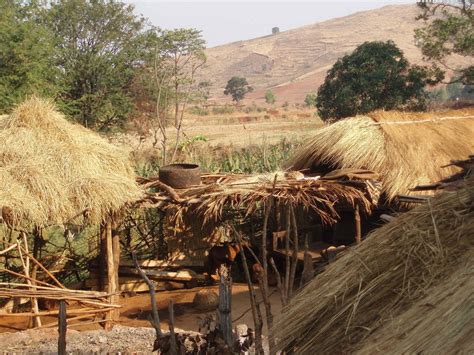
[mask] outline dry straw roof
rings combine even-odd
[[[440,113],[410,113],[378,111],[364,116],[358,116],[339,121],[322,129],[287,163],[287,167],[297,170],[314,167],[321,165],[337,168],[354,168],[371,170],[380,173],[383,191],[391,202],[398,194],[408,194],[412,187],[436,182],[458,171],[458,167],[452,166],[444,168],[439,167],[454,159],[463,159],[474,151],[474,108]]]
[[[87,215],[90,222],[98,222],[109,212],[118,210],[126,203],[135,200],[141,196],[140,190],[135,181],[135,176],[126,151],[109,143],[98,135],[81,126],[70,123],[55,109],[52,103],[36,98],[31,98],[16,108],[13,114],[0,118],[0,207],[14,225],[27,226],[42,226],[54,224],[63,224],[78,216]]]
[[[470,176],[460,186],[459,190],[443,192],[428,203],[413,209],[369,235],[362,244],[350,250],[302,289],[283,311],[273,328],[279,349],[291,348],[297,353],[441,353],[473,353],[474,310],[473,305],[474,273],[474,176]]]
[[[339,178],[318,179],[309,177],[295,176],[291,173],[277,172],[251,176],[227,174],[202,175],[203,184],[180,190],[174,190],[164,185],[156,178],[140,178],[144,188],[157,188],[158,192],[150,193],[144,200],[145,204],[152,204],[153,206],[174,211],[178,223],[187,212],[196,217],[201,217],[206,222],[210,221],[215,222],[222,221],[225,210],[244,211],[245,215],[250,215],[271,199],[275,199],[282,205],[289,205],[302,207],[316,212],[325,223],[332,223],[338,219],[337,206],[353,207],[358,203],[363,213],[369,214],[376,202],[374,200],[378,198],[378,192],[372,180],[377,178],[377,174],[369,171],[357,171],[357,174],[344,175]]]

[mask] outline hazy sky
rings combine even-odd
[[[124,0],[135,5],[136,12],[142,14],[150,20],[153,25],[169,29],[183,27],[190,27],[202,30],[204,38],[210,47],[235,41],[253,38],[270,34],[272,27],[279,27],[281,31],[306,25],[336,17],[344,16],[359,11],[377,8],[392,4],[414,4],[416,0],[315,0],[279,1],[261,0],[257,1],[243,0],[238,1],[234,0],[205,1],[199,0]]]

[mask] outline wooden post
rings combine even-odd
[[[221,265],[219,272],[220,276],[219,287],[219,312],[220,326],[223,336],[224,340],[229,347],[232,347],[233,343],[232,326],[231,310],[232,288],[232,279],[230,274],[230,270],[226,265]]]
[[[357,204],[356,203],[354,211],[355,231],[355,242],[358,244],[362,243],[361,242],[361,221],[360,216],[359,205]]]
[[[174,355],[178,354],[178,349],[175,335],[174,324],[174,312],[173,301],[172,298],[169,302],[169,308],[168,306],[169,314],[169,322],[170,342],[170,355]]]
[[[106,222],[105,226],[106,236],[106,254],[107,276],[107,292],[110,294],[116,293],[118,289],[116,282],[116,279],[114,274],[115,272],[114,254],[112,236],[112,223],[110,217]],[[113,326],[113,322],[116,321],[116,310],[112,310],[108,312],[106,318],[107,320],[105,326],[106,330],[110,330]],[[110,304],[115,303],[117,299],[117,295],[110,295],[109,300]]]
[[[99,290],[103,292],[106,290],[104,276],[106,272],[106,268],[107,252],[106,254],[107,246],[107,236],[106,225],[104,221],[100,226],[99,241],[99,247],[98,270],[98,280]]]
[[[296,270],[298,262],[298,253],[299,251],[298,234],[296,218],[294,210],[294,209],[290,204],[291,217],[291,221],[294,239],[293,240],[293,257],[290,274],[290,277],[288,293],[288,299],[291,299],[293,293],[295,274],[296,276]]]
[[[151,308],[152,318],[150,322],[155,329],[156,333],[156,339],[162,338],[162,333],[160,325],[160,321],[155,294],[155,288],[153,284],[145,273],[140,267],[135,253],[133,251],[132,257],[135,267],[138,271],[140,275],[147,285],[148,284],[151,303]]]
[[[29,251],[26,234],[27,233],[21,232],[22,240],[23,238],[24,247],[23,247],[26,252],[25,259],[23,259],[23,255],[20,244],[19,242],[17,245],[21,262],[23,267],[26,279],[27,285],[31,286],[31,290],[35,291],[34,283],[31,280],[29,268],[30,269]],[[39,312],[38,302],[36,297],[31,297],[31,305],[34,316],[33,317],[33,327],[41,327],[42,323],[39,315],[37,315]]]
[[[249,290],[251,306],[252,314],[254,322],[255,328],[255,354],[264,354],[262,342],[262,332],[263,324],[262,317],[259,305],[257,301],[256,293],[252,283],[248,266],[240,235],[237,233],[235,233],[236,238],[240,248],[240,254],[242,259],[242,263],[244,270],[245,276]]]
[[[112,303],[119,304],[120,295],[118,294],[119,288],[119,274],[120,252],[120,244],[119,235],[116,231],[116,220],[111,221],[111,222],[111,228],[114,228],[111,230],[112,238],[112,246],[113,262],[114,266],[113,270],[113,274],[112,276],[114,280],[113,284],[115,285],[115,291],[117,294],[112,296]],[[120,309],[115,309],[113,315],[113,320],[118,323],[120,316]]]
[[[67,327],[67,323],[66,304],[64,300],[60,300],[59,304],[58,325],[58,355],[66,355],[66,339]]]

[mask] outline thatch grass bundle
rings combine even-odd
[[[385,352],[400,353],[471,353],[474,349],[473,330],[474,309],[473,304],[474,276],[474,176],[465,181],[462,189],[444,192],[423,205],[408,212],[370,234],[362,244],[350,250],[302,289],[285,309],[275,325],[273,330],[279,349],[291,349],[298,353],[346,353],[350,352],[373,353]]]
[[[225,210],[244,211],[244,215],[248,216],[254,213],[265,204],[274,199],[282,206],[302,207],[308,211],[313,211],[319,215],[323,223],[334,223],[339,217],[337,207],[353,208],[357,204],[363,213],[370,214],[375,204],[370,190],[368,181],[359,179],[349,180],[331,180],[299,177],[295,178],[283,172],[275,172],[250,176],[231,174],[219,174],[201,177],[205,184],[184,189],[177,190],[170,194],[168,190],[161,190],[148,196],[144,201],[155,202],[155,206],[171,210],[175,221],[182,223],[184,214],[191,214],[196,217],[202,217],[204,223],[221,221],[224,216]],[[146,179],[141,179],[145,189],[156,186],[154,177]],[[376,174],[369,172],[365,172],[375,178]]]
[[[108,213],[119,209],[128,202],[134,201],[142,195],[135,181],[135,175],[129,160],[128,152],[109,143],[98,135],[81,126],[70,123],[55,109],[52,103],[36,98],[31,98],[16,108],[11,115],[3,117],[0,121],[0,207],[12,214],[13,224],[25,226],[30,225],[41,226],[66,223],[77,216],[84,214],[92,222],[98,222]]]
[[[285,166],[298,170],[321,166],[328,166],[332,168],[352,168],[372,170],[380,174],[383,191],[391,202],[398,194],[410,194],[410,189],[418,185],[424,185],[436,182],[458,171],[458,167],[452,166],[443,169],[439,167],[454,159],[463,159],[474,151],[474,108],[440,113],[411,113],[378,111],[370,114],[341,120],[318,131]]]

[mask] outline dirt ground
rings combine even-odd
[[[111,332],[106,332],[97,324],[70,327],[67,335],[68,351],[101,353],[110,352],[128,352],[149,353],[152,346],[155,334],[147,318],[150,313],[150,299],[148,293],[143,293],[130,297],[122,297],[120,302],[122,306],[119,325],[115,326]],[[54,353],[57,346],[57,340],[56,319],[52,317],[41,318],[44,324],[55,324],[51,327],[38,330],[27,330],[28,318],[3,315],[0,318],[0,353],[24,352],[31,353]],[[192,302],[195,294],[204,287],[185,290],[165,291],[157,293],[158,306],[162,329],[167,332],[168,326],[168,305],[170,300],[174,301],[175,327],[188,331],[198,331],[200,319],[207,314],[198,311],[193,307]],[[247,286],[243,284],[233,284],[232,315],[234,326],[244,323],[253,328],[253,323]],[[271,299],[273,313],[278,314],[281,310],[279,295],[275,290],[271,290],[272,294]],[[218,292],[217,285],[205,288]],[[263,315],[264,313],[263,306],[261,306]]]

